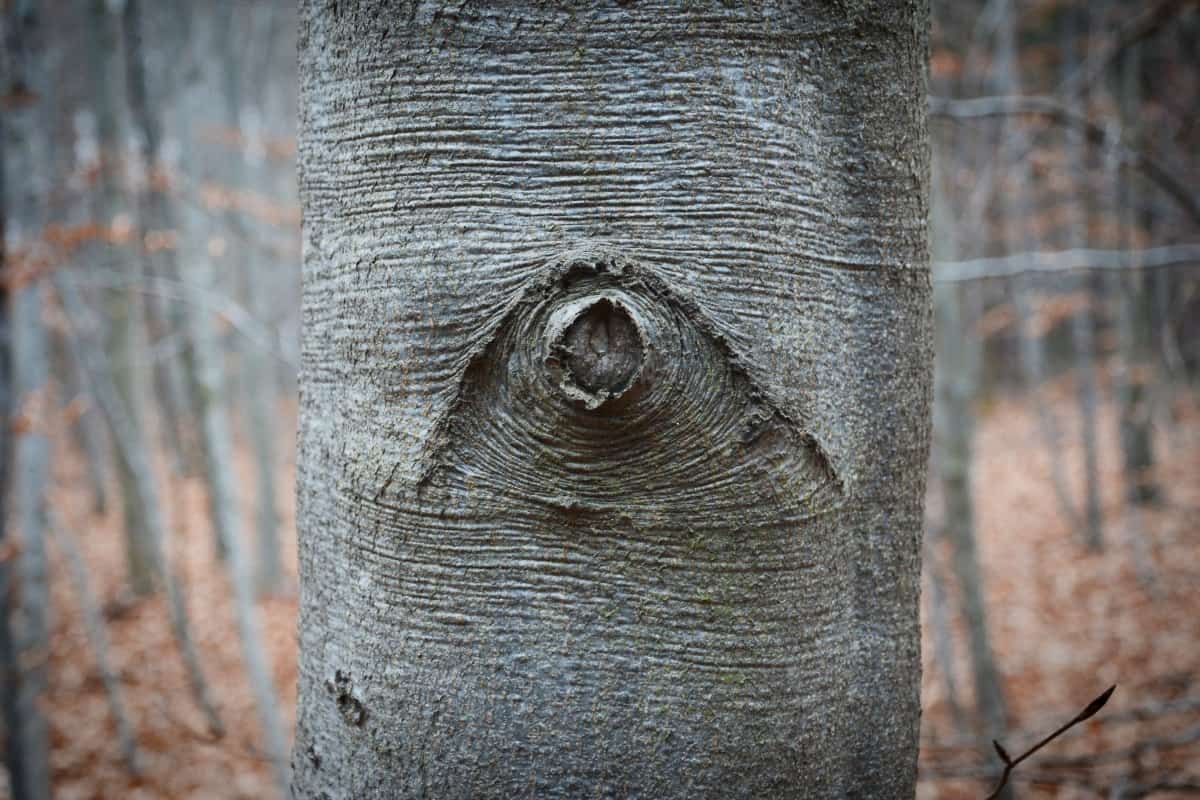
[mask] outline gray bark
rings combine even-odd
[[[132,122],[139,139],[139,152],[144,180],[138,188],[136,215],[139,254],[142,260],[141,271],[144,276],[155,275],[169,280],[176,277],[178,270],[174,250],[166,247],[151,253],[146,235],[171,230],[175,224],[165,189],[166,178],[160,159],[162,128],[157,109],[151,101],[147,73],[147,54],[144,33],[142,0],[123,0],[121,23],[124,45],[126,90]],[[185,358],[170,357],[155,360],[154,385],[162,417],[162,427],[173,455],[175,468],[181,472],[192,472],[192,442],[187,435],[186,424],[192,410],[187,391],[188,382],[184,374]],[[159,294],[151,294],[147,308],[161,335],[184,334],[179,301]]]
[[[124,205],[119,184],[118,159],[121,150],[121,130],[117,101],[121,77],[117,59],[119,55],[117,21],[110,12],[107,0],[82,0],[89,26],[88,47],[91,99],[96,115],[100,155],[98,190],[95,196],[96,219],[109,221]],[[143,307],[139,293],[129,290],[110,293],[107,309],[110,325],[107,339],[108,359],[125,414],[130,420],[131,435],[138,437],[136,447],[143,447],[145,387],[140,368],[136,363],[138,353],[144,352]],[[122,495],[127,565],[131,590],[137,594],[146,594],[154,590],[154,547],[145,508],[139,503],[137,482],[139,478],[121,467],[125,461],[118,459],[118,476]],[[141,274],[140,259],[102,242],[99,247],[100,261],[127,272],[135,282]]]
[[[966,632],[975,708],[976,731],[985,743],[1006,733],[1007,712],[1002,683],[991,646],[984,584],[977,550],[972,471],[974,453],[975,403],[978,387],[981,346],[964,311],[964,287],[951,283],[937,282],[934,288],[937,356],[934,403],[934,440],[942,513],[941,525],[950,550],[950,563],[957,585],[963,624]],[[933,183],[933,255],[938,259],[953,258],[956,245],[950,230],[953,218],[939,180]],[[984,751],[991,762],[990,742]]]
[[[34,2],[19,2],[4,10],[0,30],[3,47],[0,88],[7,124],[0,127],[0,155],[6,180],[0,181],[0,205],[5,207],[3,274],[5,315],[2,345],[5,349],[4,414],[0,419],[0,438],[6,439],[0,455],[6,460],[2,492],[11,490],[12,514],[5,503],[0,503],[0,527],[5,531],[0,552],[0,613],[5,617],[0,632],[0,669],[4,670],[5,735],[12,795],[18,800],[37,800],[50,797],[48,729],[38,706],[45,701],[50,602],[45,547],[46,488],[49,481],[49,446],[43,413],[49,389],[47,339],[42,317],[44,294],[41,272],[47,255],[41,243],[48,212],[50,154],[43,130],[49,115],[46,58],[40,10]],[[14,468],[9,478],[9,457]]]
[[[235,621],[244,664],[259,719],[262,747],[272,767],[280,793],[285,795],[290,782],[285,734],[278,712],[278,702],[262,637],[250,563],[246,555],[233,462],[233,444],[224,398],[223,360],[210,316],[191,304],[184,308],[193,345],[196,410],[199,418],[199,434],[208,493],[210,515],[219,549],[225,560],[233,591]],[[202,291],[213,291],[219,253],[205,246],[207,221],[193,202],[181,213],[186,251],[196,255],[186,265],[188,275]],[[195,185],[214,178],[214,161],[199,159],[191,130],[183,126],[184,166]],[[184,119],[202,119],[204,81],[199,80],[189,85],[183,99]],[[196,58],[194,49],[188,58]]]
[[[305,254],[298,495],[301,574],[299,698],[294,787],[297,797],[912,797],[919,710],[918,585],[931,369],[925,93],[928,8],[922,3],[499,4],[470,10],[455,3],[307,0],[301,20],[301,181]]]
[[[1083,449],[1084,484],[1083,515],[1085,543],[1093,551],[1100,551],[1104,544],[1099,471],[1097,417],[1098,395],[1092,310],[1090,302],[1081,304],[1071,317],[1071,334],[1076,360],[1076,379],[1080,416],[1080,436]],[[1068,167],[1075,188],[1076,201],[1070,204],[1069,245],[1072,249],[1086,248],[1091,214],[1091,196],[1086,168],[1087,143],[1082,131],[1073,126],[1067,130]],[[1065,14],[1063,50],[1065,54],[1064,70],[1068,76],[1074,74],[1081,57],[1080,38],[1087,40],[1088,27],[1080,18],[1088,12],[1084,9],[1069,9]],[[1087,115],[1087,91],[1083,90],[1067,99],[1071,113]],[[1092,283],[1087,275],[1075,280],[1071,287],[1093,299]]]

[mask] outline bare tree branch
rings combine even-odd
[[[1102,77],[1106,69],[1129,47],[1155,33],[1172,19],[1191,6],[1196,5],[1196,0],[1162,0],[1143,9],[1125,24],[1108,47],[1096,51],[1074,72],[1067,77],[1058,87],[1058,94],[1072,94],[1088,90]]]
[[[1135,250],[1114,250],[1078,248],[1055,251],[1035,251],[1014,253],[1003,256],[953,261],[933,262],[934,281],[948,283],[1010,277],[1032,273],[1053,273],[1090,270],[1147,269],[1200,264],[1200,243],[1165,246]]]
[[[1004,771],[999,782],[987,799],[992,800],[998,797],[1005,786],[1013,770],[1021,763],[1074,726],[1090,718],[1100,711],[1116,689],[1115,684],[1090,702],[1082,711],[1069,721],[1035,744],[1016,758],[1011,758],[998,741],[992,741],[995,749],[1005,766]]]
[[[1200,201],[1185,183],[1176,178],[1172,170],[1147,154],[1124,144],[1118,131],[1114,132],[1071,110],[1051,97],[1036,95],[1000,95],[963,99],[930,96],[929,101],[929,115],[958,121],[1019,115],[1038,117],[1059,125],[1080,128],[1090,142],[1110,147],[1123,164],[1137,169],[1157,184],[1181,206],[1195,222],[1200,223]]]
[[[198,306],[211,313],[218,314],[238,333],[257,348],[296,369],[299,360],[289,348],[285,348],[278,335],[243,306],[227,296],[185,281],[148,275],[132,279],[114,270],[92,269],[85,272],[73,271],[67,280],[78,285],[109,289],[126,289],[160,296]]]

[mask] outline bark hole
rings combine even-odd
[[[360,726],[366,721],[367,713],[366,709],[354,690],[350,676],[340,670],[335,673],[335,679],[326,681],[326,689],[333,698],[340,714],[346,723],[356,727]]]
[[[571,304],[568,311],[570,318],[553,320],[545,333],[551,341],[546,366],[560,374],[557,385],[568,398],[581,403],[589,410],[597,410],[609,403],[625,396],[635,384],[644,364],[646,353],[643,330],[627,307],[614,299],[605,296]]]

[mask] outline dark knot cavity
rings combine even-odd
[[[561,307],[550,319],[546,333],[550,346],[546,364],[555,375],[555,383],[569,399],[581,403],[589,410],[595,410],[626,395],[637,381],[646,357],[644,335],[641,327],[625,304],[608,296],[580,298]]]

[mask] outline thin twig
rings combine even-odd
[[[988,795],[987,800],[993,800],[998,797],[1005,786],[1013,770],[1022,762],[1074,726],[1090,718],[1100,711],[1116,689],[1115,684],[1089,703],[1078,715],[1034,745],[1015,759],[1010,757],[999,741],[993,740],[994,747],[999,757],[1006,766],[996,788]]]

